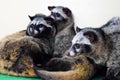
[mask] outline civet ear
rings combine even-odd
[[[29,17],[31,21],[36,17],[34,16],[27,15],[29,16],[27,17]]]
[[[77,26],[76,25],[75,31],[76,33],[80,32],[81,29]]]
[[[91,41],[89,42],[94,42],[98,41],[98,37],[97,37],[96,33],[92,32],[93,31],[88,31],[83,34]]]
[[[52,18],[48,16],[48,17],[45,18],[46,22],[49,24],[54,24],[55,22],[56,21]]]
[[[48,10],[50,10],[50,11],[56,7],[54,6],[48,6]]]
[[[71,14],[71,10],[67,8],[63,8],[63,12],[69,17],[70,17],[72,13]]]

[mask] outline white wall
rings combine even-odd
[[[0,0],[0,38],[2,38],[7,35],[14,33],[21,30],[26,29],[26,27],[29,22],[28,14],[29,15],[33,15],[37,13],[42,13],[48,15],[50,13],[47,9],[47,6],[52,5],[59,5],[69,7],[72,11],[75,17],[76,25],[78,25],[80,27],[98,27],[102,25],[107,21],[114,16],[120,16],[120,0]]]

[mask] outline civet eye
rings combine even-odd
[[[34,28],[34,25],[32,24],[29,26],[32,28]]]
[[[74,47],[78,49],[80,48],[80,44],[75,44]]]
[[[55,16],[60,17],[60,14],[58,13],[55,14],[57,15]]]
[[[55,13],[51,12],[52,15]]]
[[[46,27],[42,24],[41,24],[37,26],[39,28]]]
[[[51,13],[53,16],[60,17],[60,14],[58,13],[51,12],[53,13]]]

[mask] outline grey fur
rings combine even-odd
[[[82,54],[82,53],[86,55],[95,61],[96,64],[101,65],[108,67],[106,75],[105,80],[119,80],[120,78],[119,79],[115,79],[113,78],[117,78],[118,73],[120,73],[120,17],[115,17],[113,18],[104,25],[102,27],[98,28],[87,28],[81,29],[79,33],[77,33],[77,35],[75,36],[77,36],[81,33],[85,34],[86,32],[90,32],[90,31],[94,33],[97,37],[97,38],[96,42],[92,42],[90,41],[91,37],[90,39],[91,36],[90,36],[87,38],[87,35],[86,38],[87,39],[91,42],[91,44],[88,44],[91,49],[91,51],[87,53],[83,53],[86,52],[83,50],[83,51],[80,49],[84,49],[82,47],[80,44],[80,48],[79,52],[78,52],[73,55],[77,55]],[[70,49],[68,54],[75,52],[75,49],[72,47],[77,43],[73,43],[71,47],[71,49]],[[73,38],[74,42],[79,40],[82,39],[83,36],[80,37],[75,39],[75,37]],[[78,45],[79,43],[82,44],[81,42],[83,42],[83,41],[79,41]],[[84,41],[84,43],[86,44]]]
[[[46,28],[50,28],[50,29],[49,33],[46,29],[43,29],[41,33],[40,33],[36,36],[35,36],[31,34],[32,35],[28,35],[34,37],[33,40],[34,41],[38,44],[39,44],[40,48],[40,50],[39,55],[40,53],[42,57],[38,57],[42,59],[43,59],[43,61],[44,67],[45,65],[45,64],[50,58],[52,58],[53,54],[54,46],[54,40],[56,32],[55,24],[53,19],[51,17],[43,15],[44,14],[36,14],[36,15],[32,17],[34,17],[32,21],[29,23],[28,27],[29,29],[29,26],[33,25],[34,23],[35,27],[33,28],[33,30],[37,28],[34,28],[37,27],[39,27],[40,24],[45,25]],[[37,59],[39,60],[37,61],[40,61],[42,64],[42,60]],[[48,19],[50,23],[47,23]],[[45,62],[44,64],[44,62],[45,60]]]
[[[37,38],[44,37],[48,38],[52,36],[50,35],[55,35],[56,32],[54,20],[52,18],[42,14],[36,14],[36,15],[31,17],[29,16],[31,20],[27,28],[27,31],[26,31],[29,36],[32,36]]]
[[[71,16],[67,16],[64,12],[62,13],[68,17],[64,18],[60,18],[63,20],[58,20],[54,18],[56,22],[57,30],[57,35],[55,37],[54,52],[53,54],[56,56],[60,56],[64,54],[62,53],[65,53],[66,49],[67,51],[71,44],[71,41],[74,35],[75,35],[74,28],[74,21],[73,16],[71,12],[70,10],[70,12]],[[54,9],[56,9],[56,12],[59,12],[59,9],[62,10],[67,7],[58,6],[54,6],[56,7],[54,8],[50,11],[54,13]],[[51,12],[51,15],[49,16],[54,17],[54,14],[53,16]]]
[[[120,32],[120,27],[119,29],[120,21],[120,17],[113,17],[111,20],[104,25],[103,24],[102,28],[106,34],[108,34],[116,32]],[[109,27],[109,28],[108,29],[108,27]]]

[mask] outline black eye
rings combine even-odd
[[[60,14],[58,13],[55,14],[57,15],[55,16],[60,17]]]
[[[51,16],[52,15],[56,17],[60,17],[61,15],[58,13],[51,12]]]
[[[74,47],[78,49],[80,48],[80,44],[75,44]]]
[[[32,24],[31,23],[30,27],[33,28],[36,26]]]
[[[42,24],[36,26],[39,28],[46,27]]]
[[[52,15],[55,13],[51,12]]]

